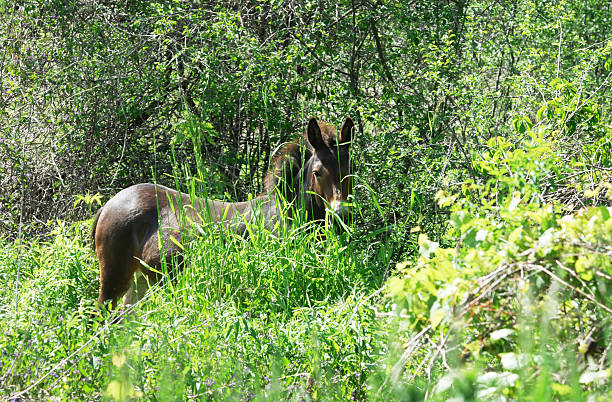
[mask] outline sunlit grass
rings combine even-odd
[[[59,224],[46,241],[22,241],[21,245],[3,242],[0,263],[0,276],[6,285],[0,293],[0,348],[0,387],[3,396],[80,398],[105,396],[114,399],[154,396],[161,399],[208,398],[293,398],[328,395],[340,399],[352,394],[364,394],[367,372],[375,365],[376,355],[386,346],[386,337],[376,335],[380,328],[371,306],[377,300],[388,266],[388,260],[371,259],[372,250],[347,234],[298,218],[270,233],[254,222],[245,239],[216,224],[205,223],[189,229],[192,233],[182,245],[185,263],[172,281],[168,276],[153,287],[139,303],[128,308],[122,307],[101,318],[96,318],[97,264],[87,238],[90,223]],[[120,314],[119,324],[111,324]]]

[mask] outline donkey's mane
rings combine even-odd
[[[305,131],[303,137],[294,140],[281,146],[280,149],[274,157],[269,170],[264,178],[264,193],[269,193],[279,186],[283,180],[291,187],[298,183],[295,179],[303,165],[312,155],[314,151],[307,138],[307,132]],[[333,148],[336,144],[336,126],[323,121],[318,122],[323,140],[328,148]]]

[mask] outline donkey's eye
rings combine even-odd
[[[318,171],[313,171],[314,174],[316,178],[320,178],[321,177],[321,173]]]

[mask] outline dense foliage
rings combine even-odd
[[[124,399],[401,399],[581,400],[611,397],[612,227],[612,130],[610,86],[612,75],[612,4],[607,0],[509,1],[250,0],[209,2],[153,1],[0,0],[0,283],[0,398]],[[262,177],[278,146],[301,133],[310,115],[338,124],[347,114],[358,124],[352,151],[356,160],[355,223],[348,234],[301,226],[277,236],[254,227],[248,241],[204,226],[201,236],[184,245],[187,265],[175,281],[164,281],[117,324],[91,318],[98,284],[96,263],[87,239],[92,212],[122,187],[149,180],[226,200],[244,200],[261,191]]]
[[[538,181],[545,177],[555,177],[564,169],[548,143],[542,142],[538,134],[530,133],[534,138],[523,145],[523,149],[514,149],[502,138],[492,138],[489,143],[492,151],[476,164],[494,177],[484,185],[466,184],[461,194],[438,193],[439,204],[451,207],[449,242],[457,246],[445,248],[422,233],[419,238],[420,256],[413,266],[408,262],[398,266],[397,275],[389,280],[389,290],[410,323],[408,352],[424,346],[428,340],[437,346],[425,356],[429,363],[427,371],[447,360],[462,370],[451,370],[440,379],[435,389],[437,395],[461,395],[465,398],[491,399],[502,398],[544,400],[553,396],[560,399],[582,400],[593,391],[609,392],[610,365],[608,361],[612,322],[612,207],[592,207],[568,214],[561,205],[543,204],[539,201]],[[484,373],[473,372],[479,367]]]

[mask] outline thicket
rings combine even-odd
[[[611,203],[612,137],[610,82],[612,75],[612,5],[608,0],[569,1],[277,1],[0,1],[0,274],[1,282],[0,389],[8,396],[27,388],[29,397],[101,395],[117,399],[137,396],[223,398],[449,399],[585,399],[590,395],[610,397],[610,314],[612,307]],[[184,246],[191,262],[177,282],[164,283],[119,329],[87,326],[97,286],[94,257],[87,247],[87,222],[97,204],[130,184],[151,181],[188,188],[196,180],[216,199],[244,200],[261,190],[262,177],[277,146],[300,134],[310,115],[338,124],[347,114],[358,123],[353,148],[356,165],[355,221],[351,236],[305,231],[278,238],[265,233],[248,241],[209,235]]]
[[[75,195],[102,193],[105,197],[132,183],[150,180],[154,172],[162,183],[172,184],[173,165],[204,169],[212,195],[242,199],[261,188],[261,177],[276,146],[301,133],[308,115],[338,123],[346,114],[358,120],[357,153],[360,178],[377,191],[386,222],[400,223],[423,216],[436,223],[428,228],[439,235],[445,217],[434,207],[433,194],[477,174],[471,166],[473,155],[483,149],[489,138],[502,135],[512,141],[520,140],[509,124],[516,118],[532,118],[543,102],[555,102],[560,90],[550,84],[555,77],[575,85],[579,93],[577,100],[605,108],[608,103],[610,8],[608,1],[570,2],[370,2],[264,1],[218,2],[214,5],[185,2],[143,2],[5,1],[2,6],[2,155],[2,230],[13,233],[18,225],[89,215],[86,207],[73,208]],[[565,134],[575,152],[590,134],[588,124]]]

